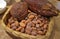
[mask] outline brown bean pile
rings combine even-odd
[[[48,29],[48,22],[49,22],[47,18],[40,15],[35,14],[37,13],[29,12],[28,16],[23,20],[19,21],[21,22],[17,21],[17,19],[12,17],[8,19],[8,27],[9,27],[14,30],[24,33],[35,36],[38,35],[45,35]]]

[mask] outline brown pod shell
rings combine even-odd
[[[58,15],[58,11],[57,10],[48,0],[22,0],[26,2],[27,2],[28,6],[29,4],[29,9],[32,11],[37,13],[38,14],[45,16],[54,16]]]
[[[28,13],[28,7],[26,2],[18,2],[14,4],[13,5],[10,11],[10,13],[11,15],[19,20],[21,20],[25,18]]]

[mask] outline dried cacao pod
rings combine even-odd
[[[10,13],[11,15],[19,20],[21,20],[25,18],[28,13],[28,7],[26,2],[18,2],[14,4],[13,5],[10,11]]]
[[[58,12],[56,8],[47,0],[22,0],[24,1],[29,5],[29,9],[32,11],[37,13],[38,14],[45,16],[53,16],[58,15]]]

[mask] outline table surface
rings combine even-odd
[[[49,39],[60,39],[60,15],[56,17],[55,20],[55,25],[53,26],[55,26],[51,35]],[[1,19],[3,15],[4,14],[0,15],[0,39],[19,39],[21,38],[12,37],[11,35],[7,34],[3,28],[1,23]]]

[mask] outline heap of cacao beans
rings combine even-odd
[[[12,18],[8,19],[8,27],[14,30],[24,33],[31,35],[35,35],[33,36],[40,35],[45,35],[48,29],[48,25],[49,21],[48,18],[44,17],[40,15],[38,15],[32,12],[30,12],[27,17],[23,20],[22,20],[19,22],[16,18],[10,17]]]

